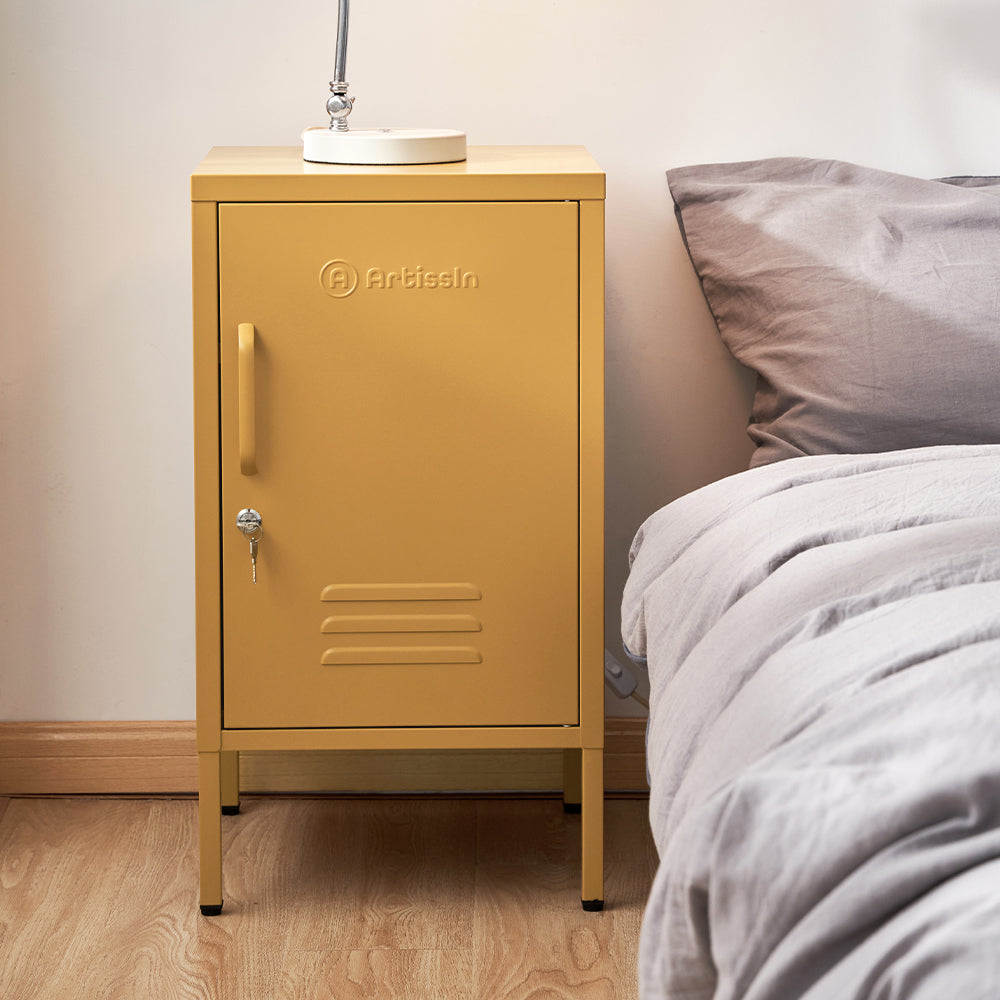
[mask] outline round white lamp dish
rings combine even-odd
[[[393,165],[442,163],[466,160],[466,133],[461,131],[432,129],[373,129],[343,130],[326,127],[307,128],[302,134],[304,161],[320,163],[360,165]]]

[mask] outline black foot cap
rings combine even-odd
[[[582,900],[582,909],[589,912],[595,912],[602,911],[604,907],[604,899],[595,899],[593,900]]]
[[[221,811],[222,815],[235,815],[239,814],[240,810],[240,805],[230,806],[221,806]]]
[[[563,809],[565,814],[580,814],[582,810],[582,805],[579,803],[563,802]]]
[[[209,905],[201,904],[200,909],[203,916],[217,916],[221,914],[222,908],[222,903],[218,904],[207,904]]]

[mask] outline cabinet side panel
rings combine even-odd
[[[604,627],[604,239],[604,201],[594,200],[580,202],[580,617],[580,713],[582,746],[596,748],[604,745],[604,694],[603,671]]]
[[[221,637],[219,511],[219,404],[217,210],[215,203],[194,203],[192,209],[193,299],[193,337],[195,564],[198,749],[202,751],[219,750],[221,721]]]

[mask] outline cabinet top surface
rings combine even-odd
[[[455,163],[396,166],[365,166],[320,164],[303,161],[301,147],[215,147],[191,175],[192,201],[291,201],[314,200],[354,201],[495,199],[499,200],[604,199],[605,175],[582,146],[469,146],[467,160]]]

